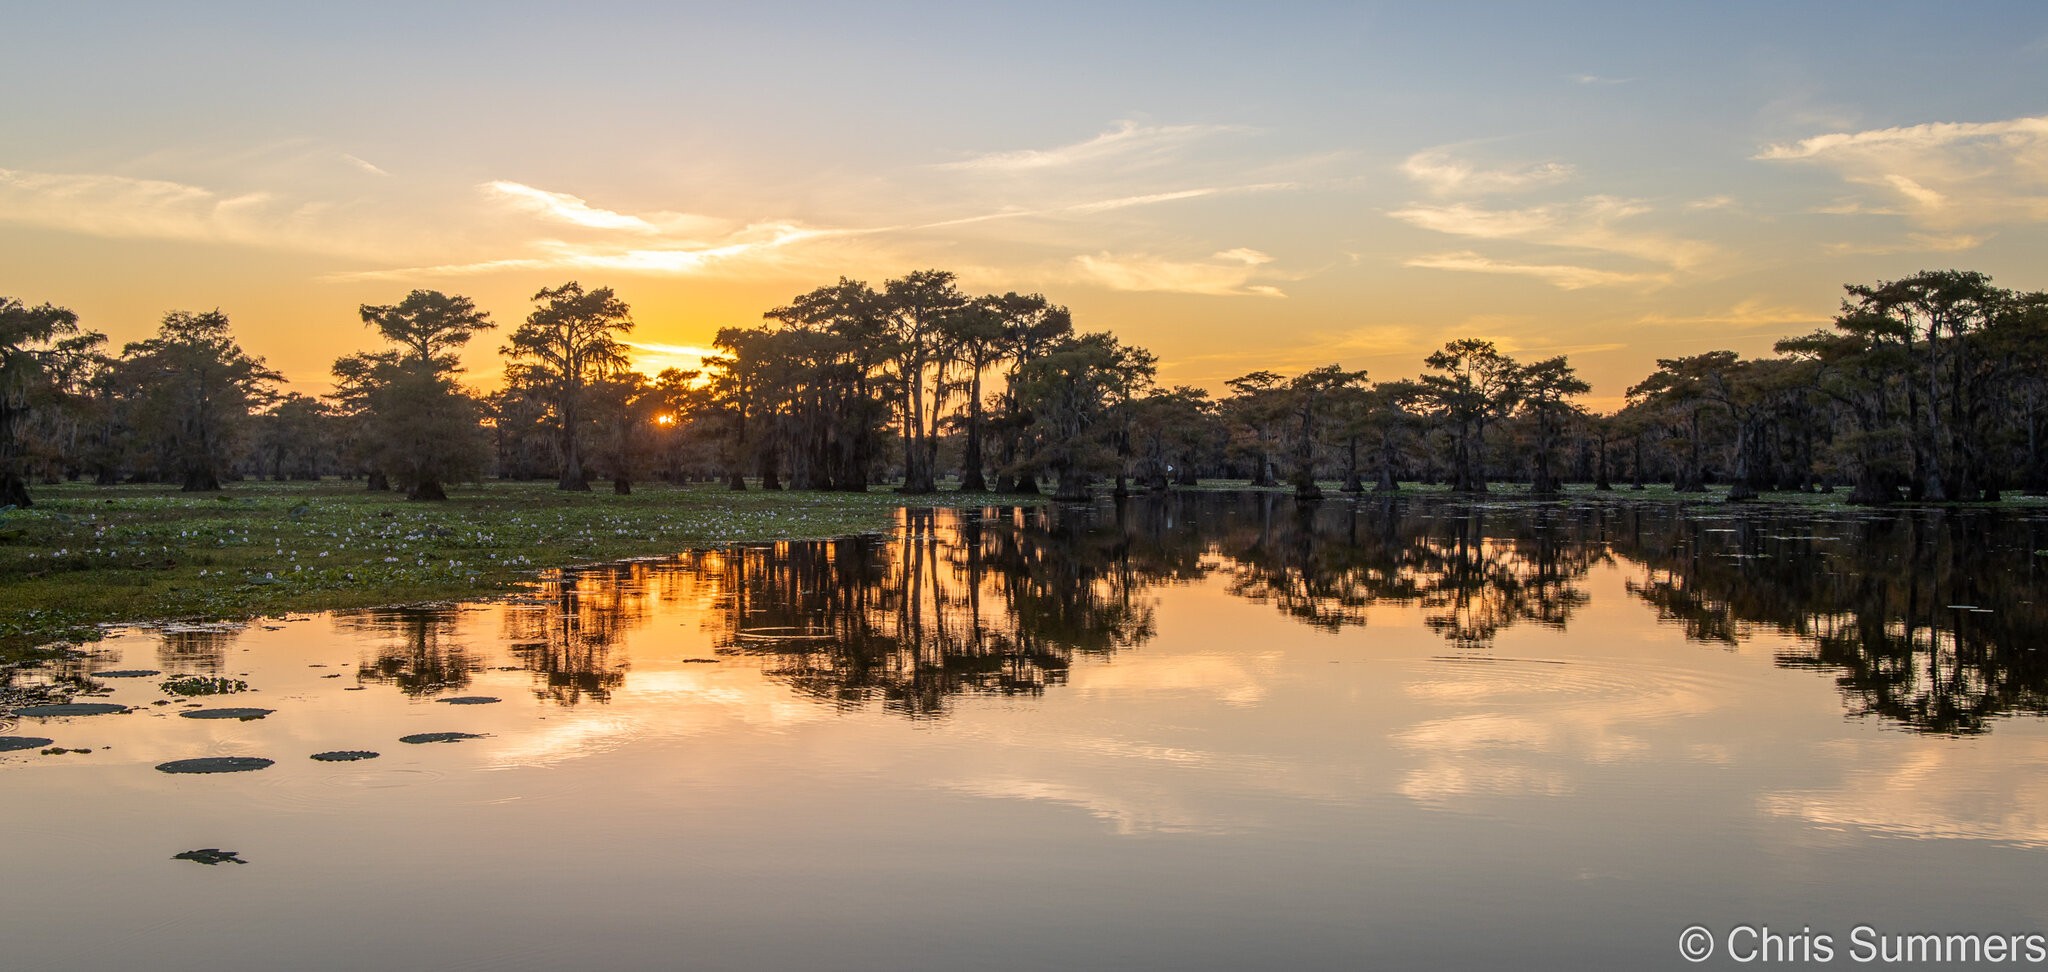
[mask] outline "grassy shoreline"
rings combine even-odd
[[[730,491],[718,485],[647,485],[630,495],[561,493],[546,483],[488,483],[460,488],[444,503],[411,503],[394,493],[367,493],[358,483],[245,483],[218,494],[183,494],[170,487],[62,484],[37,488],[34,508],[0,511],[0,657],[46,641],[92,639],[99,624],[184,619],[220,619],[499,595],[517,589],[543,569],[743,542],[824,538],[887,531],[903,505],[954,507],[1035,504],[1043,498],[952,492],[906,497],[884,489],[862,494]],[[1563,500],[1716,503],[1721,494],[1678,494],[1665,487],[1605,493],[1573,487]],[[1839,494],[1770,494],[1762,503],[1847,508]],[[1521,487],[1496,485],[1490,500],[1530,499]],[[2018,497],[1996,506],[2043,508],[2048,498]],[[1407,495],[1449,495],[1445,489],[1406,485]],[[1211,483],[1199,490],[1244,490],[1244,483]]]
[[[182,494],[173,487],[62,484],[35,489],[35,507],[0,512],[0,655],[46,641],[91,639],[100,624],[170,620],[209,620],[499,595],[520,588],[545,568],[656,555],[730,543],[823,538],[888,531],[906,500],[921,506],[1021,505],[1036,499],[959,493],[904,498],[885,489],[863,494],[730,491],[716,484],[641,487],[631,495],[562,493],[550,483],[490,483],[454,489],[446,503],[407,502],[399,493],[368,493],[358,483],[246,483],[217,494]]]

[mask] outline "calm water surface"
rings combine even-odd
[[[1302,511],[1286,497],[1215,495],[1054,510],[906,511],[892,536],[756,546],[567,572],[508,602],[297,617],[242,628],[128,629],[53,667],[0,673],[0,735],[47,737],[84,753],[0,752],[0,969],[485,968],[1173,969],[1678,967],[1681,930],[1747,924],[1845,937],[1859,923],[1890,932],[2048,933],[2048,555],[2048,518],[1949,513],[1341,501]],[[277,762],[256,773],[170,776],[157,763],[202,756],[262,756]],[[130,713],[43,719],[9,714],[46,697],[126,704]],[[247,683],[244,692],[186,699],[158,683],[193,673]],[[272,708],[257,721],[181,718],[188,707]],[[208,847],[248,861],[207,866],[172,856]],[[446,730],[483,738],[413,746],[399,737]],[[325,764],[310,754],[374,749],[375,760]]]

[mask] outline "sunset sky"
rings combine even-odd
[[[1659,358],[1726,347],[1750,354],[1826,322],[1847,284],[1948,267],[1984,270],[2006,287],[2048,287],[2048,4],[1740,5],[1096,4],[1061,5],[534,5],[6,4],[0,104],[0,295],[67,306],[118,343],[146,336],[169,309],[224,309],[248,349],[317,393],[334,358],[371,345],[355,309],[425,287],[471,296],[505,328],[526,316],[533,291],[569,280],[614,288],[633,308],[648,370],[842,274],[875,283],[923,267],[953,269],[970,291],[1037,291],[1161,356],[1161,382],[1207,385],[1259,368],[1291,371],[1336,361],[1383,379],[1415,374],[1425,353],[1452,337],[1489,336],[1523,359],[1567,353],[1609,406]],[[475,380],[491,383],[502,332],[481,338],[469,358]]]

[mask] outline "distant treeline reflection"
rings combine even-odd
[[[627,678],[618,635],[642,624],[657,601],[699,604],[720,656],[751,659],[807,696],[839,706],[881,705],[917,717],[941,715],[958,695],[1035,695],[1064,682],[1075,657],[1140,648],[1155,636],[1156,588],[1214,576],[1223,590],[1328,632],[1369,626],[1375,606],[1416,607],[1427,626],[1458,650],[1482,651],[1516,624],[1566,629],[1589,599],[1584,580],[1596,564],[1618,564],[1628,575],[1626,589],[1697,643],[1732,646],[1755,629],[1795,636],[1779,665],[1834,672],[1849,711],[1936,733],[1982,732],[1998,714],[2048,712],[2048,667],[2038,656],[2048,617],[2039,596],[2048,578],[2048,519],[1973,512],[1814,513],[1748,509],[1729,514],[1653,503],[1497,504],[1417,497],[1301,505],[1280,494],[1193,493],[1087,506],[904,511],[897,536],[768,544],[689,553],[673,560],[566,570],[510,611],[503,637],[543,694],[564,703],[605,699]],[[462,687],[476,663],[448,638],[452,612],[366,612],[355,622],[400,636],[364,662],[360,674],[422,694]]]

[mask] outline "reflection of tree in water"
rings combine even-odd
[[[171,626],[161,630],[157,651],[160,667],[165,671],[175,673],[218,674],[224,667],[227,650],[242,632],[238,625]]]
[[[1137,559],[1122,530],[1096,524],[1096,511],[1074,509],[972,511],[905,510],[900,540],[856,538],[747,547],[690,555],[688,566],[717,598],[705,624],[719,634],[719,652],[763,658],[770,675],[787,680],[803,692],[842,705],[881,704],[917,716],[941,713],[949,697],[960,694],[1036,694],[1064,680],[1074,653],[1104,653],[1142,643],[1153,635],[1152,608],[1141,592],[1164,577],[1162,571]]]
[[[466,687],[480,665],[454,637],[459,609],[450,607],[394,607],[336,615],[337,627],[385,639],[358,662],[358,681],[392,684],[409,696],[421,697]]]
[[[1999,713],[2048,713],[2048,663],[2035,654],[2048,626],[2048,557],[2048,520],[1972,513],[1795,514],[1759,509],[1734,514],[1657,503],[1481,504],[1438,496],[1298,505],[1287,495],[1192,493],[1088,507],[903,512],[900,535],[758,545],[686,554],[674,562],[622,564],[560,572],[508,610],[505,637],[543,695],[565,703],[607,699],[626,679],[616,643],[659,602],[699,602],[719,653],[761,659],[765,672],[818,699],[849,707],[877,703],[916,716],[941,714],[957,694],[1034,695],[1064,681],[1075,657],[1140,646],[1155,635],[1152,588],[1218,574],[1229,594],[1273,605],[1290,618],[1332,632],[1365,625],[1374,607],[1414,605],[1432,630],[1458,648],[1482,648],[1516,623],[1563,628],[1588,600],[1582,583],[1592,567],[1617,556],[1636,566],[1627,589],[1695,641],[1731,646],[1759,625],[1797,639],[1778,663],[1834,671],[1850,709],[1930,732],[1981,732]],[[439,610],[364,612],[350,622],[396,635],[362,670],[419,695],[465,685],[475,665],[451,639],[454,614]],[[165,669],[217,671],[233,632],[192,631],[164,638]]]
[[[1420,604],[1426,624],[1457,647],[1485,647],[1503,629],[1522,620],[1561,628],[1588,597],[1578,585],[1592,565],[1606,556],[1596,537],[1601,525],[1600,510],[1531,507],[1491,516],[1483,508],[1461,503],[1369,498],[1356,503],[1297,504],[1289,497],[1266,494],[1238,499],[1234,507],[1220,511],[1224,526],[1212,533],[1211,544],[1226,560],[1231,594],[1274,605],[1294,619],[1331,631],[1366,624],[1373,606]]]
[[[506,615],[505,640],[526,669],[536,674],[536,694],[568,705],[587,700],[605,702],[624,682],[626,665],[612,656],[621,634],[647,620],[649,599],[662,597],[661,568],[643,561],[563,570],[546,577],[535,595],[520,600]]]
[[[2048,608],[2040,594],[2048,585],[2048,560],[2032,553],[2048,546],[2048,520],[1968,512],[1914,511],[1861,516],[1688,519],[1673,511],[1647,507],[1617,511],[1630,525],[1616,535],[1616,550],[1643,564],[1643,576],[1629,587],[1694,639],[1733,645],[1752,624],[1797,637],[1800,647],[1780,654],[1779,665],[1832,671],[1853,714],[1878,716],[1918,730],[1947,733],[1982,733],[2000,713],[2048,714],[2048,663],[2038,647],[2048,630]]]

